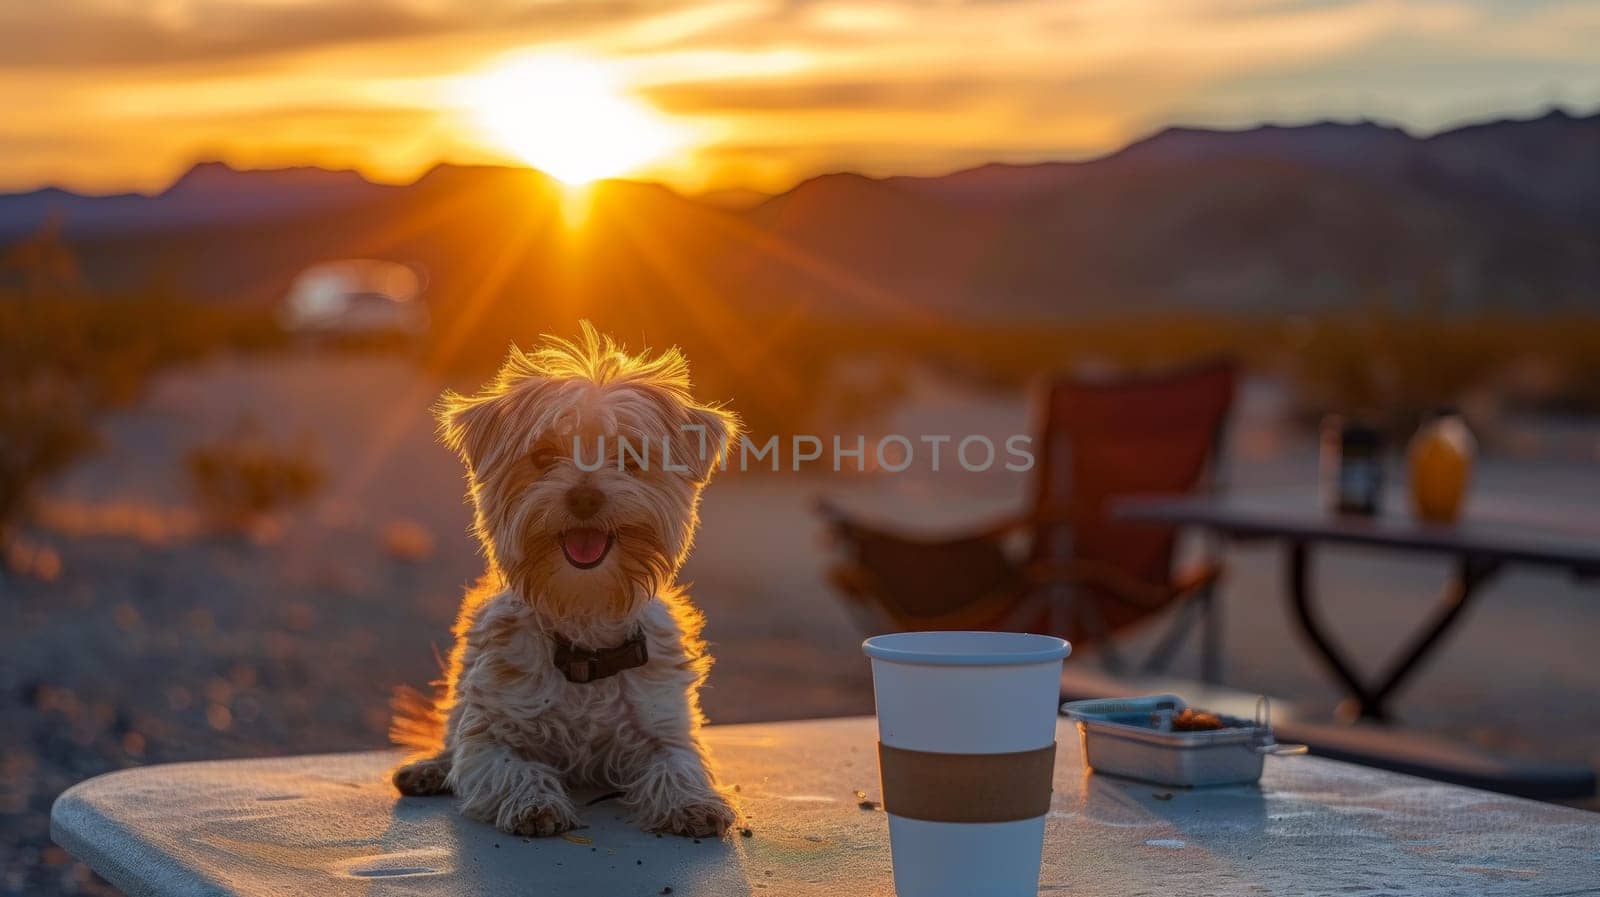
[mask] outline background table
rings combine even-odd
[[[1453,525],[1421,523],[1394,506],[1373,517],[1329,513],[1314,490],[1286,491],[1126,499],[1115,504],[1110,513],[1125,520],[1197,527],[1234,539],[1279,540],[1289,548],[1288,591],[1301,633],[1351,697],[1357,716],[1380,720],[1388,718],[1387,699],[1412,675],[1459,618],[1481,586],[1510,564],[1561,568],[1581,577],[1600,576],[1600,520],[1593,514],[1580,519],[1554,517],[1535,502],[1494,495],[1474,495],[1469,515]],[[1456,570],[1429,617],[1374,680],[1362,676],[1329,636],[1313,604],[1311,580],[1312,550],[1317,544],[1339,544],[1450,557]],[[1403,488],[1394,488],[1390,495],[1403,495]]]
[[[881,810],[861,810],[855,789],[879,798],[872,718],[711,727],[706,734],[726,784],[735,785],[753,836],[700,841],[649,835],[624,824],[610,801],[585,808],[584,844],[559,838],[526,840],[460,818],[447,798],[400,798],[386,780],[397,755],[386,752],[160,766],[118,772],[82,783],[61,796],[52,813],[56,841],[131,895],[605,895],[761,895],[890,895],[892,891],[887,822]],[[1073,725],[1063,719],[1040,893],[1116,895],[1401,892],[1414,895],[1543,895],[1587,893],[1600,882],[1600,815],[1439,784],[1310,757],[1269,758],[1261,786],[1179,791],[1085,773]]]

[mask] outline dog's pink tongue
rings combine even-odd
[[[587,528],[568,530],[564,535],[564,552],[570,560],[578,564],[590,564],[599,560],[604,555],[609,537],[604,531]]]

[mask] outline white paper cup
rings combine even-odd
[[[1037,893],[1048,795],[1048,776],[1040,783],[1053,755],[1062,662],[1071,649],[1066,641],[1051,636],[998,632],[908,632],[872,637],[862,644],[872,666],[896,892],[901,897],[1031,897]],[[998,795],[991,782],[1031,782]],[[1018,762],[1031,770],[1018,777]]]

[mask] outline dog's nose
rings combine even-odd
[[[598,489],[586,486],[577,486],[568,490],[565,495],[565,503],[569,511],[576,517],[580,519],[586,519],[595,515],[605,503],[605,494]]]

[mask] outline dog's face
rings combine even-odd
[[[471,398],[448,393],[440,405],[441,433],[467,464],[478,534],[493,562],[519,594],[551,619],[624,619],[674,577],[691,547],[700,492],[736,433],[736,418],[721,409],[698,405],[690,397],[686,364],[676,350],[654,357],[630,356],[586,326],[581,344],[553,340],[531,353],[514,351],[493,383]]]

